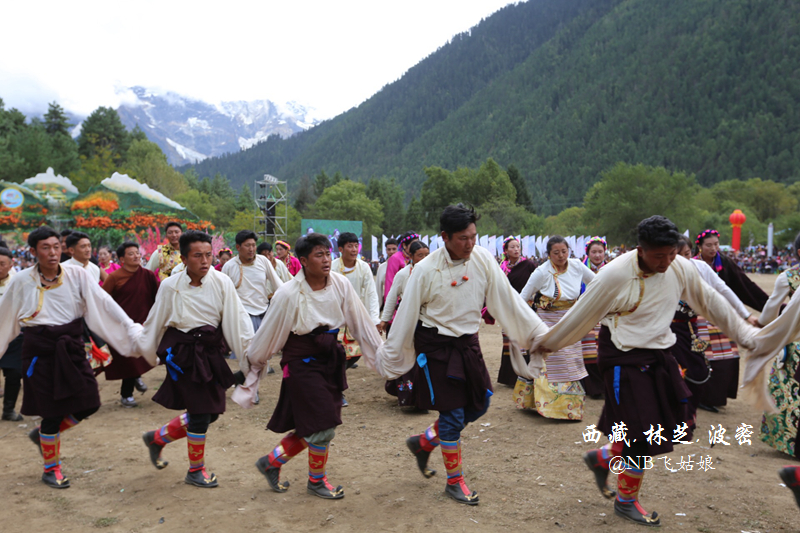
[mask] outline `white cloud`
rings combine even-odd
[[[55,100],[72,112],[85,116],[100,105],[115,107],[133,95],[117,93],[115,87],[141,86],[163,88],[159,94],[170,91],[208,101],[269,99],[278,102],[294,101],[316,108],[319,117],[327,119],[364,101],[459,32],[466,31],[509,0],[416,0],[376,2],[372,0],[268,2],[233,0],[223,2],[174,0],[166,1],[144,0],[134,4],[96,1],[10,2],[3,10],[5,20],[19,22],[5,25],[0,38],[0,95],[9,107],[17,107],[26,112],[46,109],[46,103]],[[50,38],[32,38],[32,23],[36,34]]]

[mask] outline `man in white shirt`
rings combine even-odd
[[[242,230],[235,236],[237,256],[226,263],[221,272],[231,278],[241,301],[251,320],[254,332],[258,331],[268,307],[270,297],[283,283],[277,275],[275,270],[266,257],[256,254],[257,246],[257,234],[250,230]]]
[[[151,364],[155,364],[157,355],[165,364],[169,374],[152,400],[169,409],[186,411],[157,430],[144,433],[143,439],[149,450],[151,462],[160,470],[168,464],[161,457],[161,451],[166,444],[183,437],[187,438],[190,467],[185,478],[187,484],[207,488],[219,486],[216,475],[206,473],[204,456],[207,429],[225,410],[226,391],[234,382],[234,377],[224,358],[230,348],[243,355],[253,336],[252,323],[239,298],[232,281],[212,267],[211,236],[191,229],[180,237],[181,261],[187,266],[185,271],[162,281],[139,341],[138,350]]]
[[[439,419],[423,433],[407,439],[407,446],[415,454],[418,466],[426,478],[436,473],[426,467],[431,451],[440,444],[447,472],[446,494],[460,503],[474,505],[479,502],[477,493],[469,490],[464,480],[461,467],[461,431],[487,411],[492,393],[491,383],[480,348],[477,335],[484,303],[512,341],[526,348],[531,346],[536,337],[548,329],[511,286],[492,254],[475,244],[477,215],[473,210],[460,204],[445,208],[440,218],[441,234],[445,244],[416,265],[404,289],[403,298],[387,341],[379,351],[377,359],[385,378],[394,380],[414,368],[413,379],[417,408],[439,410]],[[518,349],[512,359],[518,375],[529,377]]]
[[[15,275],[0,300],[0,353],[6,353],[10,343],[19,335],[22,326],[26,327],[22,349],[23,389],[22,415],[42,416],[41,426],[31,431],[28,437],[40,448],[44,461],[43,482],[53,488],[68,488],[70,482],[62,473],[59,459],[61,434],[95,412],[101,406],[97,383],[88,360],[83,337],[82,320],[122,354],[132,354],[141,326],[133,322],[84,268],[68,264],[60,265],[61,249],[59,234],[49,227],[43,226],[29,233],[28,242],[31,254],[38,259],[38,264]]]
[[[291,280],[293,276],[291,274],[283,261],[277,260],[274,254],[272,245],[268,242],[261,242],[257,248],[257,253],[265,257],[269,260],[271,265],[272,265],[281,281],[285,283]],[[274,293],[277,287],[272,287],[272,290],[270,294]]]
[[[24,417],[15,411],[16,404],[21,387],[22,380],[21,353],[23,338],[20,333],[12,342],[3,356],[0,360],[0,364],[5,380],[5,388],[0,390],[3,395],[3,405],[2,420],[17,422],[22,421]],[[5,241],[0,241],[0,290],[0,296],[4,294],[15,272],[13,268],[13,255],[6,245]]]
[[[638,224],[638,248],[621,256],[602,268],[573,308],[548,332],[537,339],[532,351],[531,364],[535,365],[543,353],[553,352],[580,339],[600,321],[601,329],[598,339],[598,363],[604,379],[606,400],[597,429],[605,435],[616,435],[615,442],[584,454],[584,460],[594,475],[598,487],[607,499],[615,496],[606,483],[610,466],[616,465],[621,468],[614,508],[617,515],[642,525],[657,526],[661,523],[657,513],[648,514],[639,503],[638,497],[644,471],[639,457],[659,455],[673,450],[673,433],[678,427],[687,430],[686,440],[691,439],[686,400],[690,393],[683,380],[677,363],[670,351],[676,340],[670,327],[678,301],[684,300],[696,312],[706,317],[746,349],[752,347],[757,330],[745,322],[719,293],[703,281],[696,267],[690,261],[676,255],[680,234],[674,224],[663,216],[652,216]],[[665,439],[649,438],[645,431],[662,427]]]
[[[376,327],[380,330],[380,322],[378,298],[371,269],[365,261],[359,259],[358,254],[360,246],[358,238],[354,233],[344,232],[339,235],[336,243],[341,257],[334,260],[331,265],[331,270],[345,276],[353,286],[361,301],[369,313]],[[359,346],[346,327],[339,335],[339,339],[345,347],[349,368],[355,367],[357,362],[360,358],[361,352]]]
[[[107,278],[108,274],[98,266],[91,262],[92,244],[88,235],[82,232],[72,231],[65,239],[66,246],[71,258],[61,263],[78,266],[86,270],[92,277],[97,279],[98,282],[103,281]]]
[[[379,266],[376,275],[376,289],[378,296],[379,307],[382,309],[384,304],[385,287],[385,283],[388,261],[397,251],[397,240],[393,238],[386,239],[385,248],[385,252],[386,254],[385,259]]]
[[[312,233],[298,239],[295,251],[303,267],[291,281],[285,284],[275,293],[262,325],[242,362],[246,382],[235,390],[232,399],[246,408],[252,407],[262,372],[270,358],[282,348],[283,378],[278,402],[267,428],[277,433],[290,432],[271,453],[257,460],[256,467],[266,478],[271,488],[278,493],[285,493],[290,483],[280,481],[281,466],[308,447],[309,471],[307,492],[325,499],[341,499],[344,495],[342,487],[332,487],[326,476],[327,452],[336,427],[341,424],[342,393],[347,387],[344,350],[337,340],[337,330],[347,325],[360,344],[368,366],[375,368],[375,353],[381,344],[381,339],[370,317],[351,284],[331,269],[330,244],[326,236]]]

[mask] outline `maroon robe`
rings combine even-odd
[[[122,268],[112,273],[107,280],[104,286],[111,296],[134,322],[141,324],[145,322],[150,310],[154,304],[159,285],[159,280],[157,274],[140,266],[135,273],[131,274]],[[125,357],[109,346],[113,357],[112,362],[104,369],[107,380],[115,380],[138,377],[153,368],[143,357]],[[122,284],[116,283],[117,278],[127,279]],[[111,280],[112,275],[115,279]]]

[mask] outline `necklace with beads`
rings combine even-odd
[[[55,278],[51,279],[48,278],[39,270],[40,277],[46,282],[51,283],[53,283],[57,281],[58,279],[58,273]]]
[[[468,273],[469,263],[468,259],[465,263],[465,274],[461,277],[461,281],[456,281],[452,274],[450,262],[447,262],[448,267],[448,271],[450,275],[451,279],[451,287],[457,287],[469,281]]]

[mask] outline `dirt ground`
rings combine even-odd
[[[151,390],[137,397],[140,407],[126,410],[118,403],[119,383],[99,379],[103,404],[99,412],[63,437],[62,465],[73,486],[67,490],[53,490],[41,484],[41,456],[25,435],[36,423],[27,417],[24,423],[0,422],[0,495],[3,532],[57,531],[74,532],[102,528],[112,532],[187,531],[486,531],[495,530],[560,531],[642,531],[614,515],[612,502],[602,499],[580,455],[594,445],[583,443],[582,432],[599,417],[603,401],[588,400],[583,422],[556,422],[514,409],[510,389],[498,384],[489,413],[463,432],[464,469],[470,488],[479,492],[482,501],[476,508],[459,505],[444,496],[445,475],[440,453],[432,454],[432,466],[440,472],[430,480],[423,478],[404,444],[404,439],[430,425],[436,414],[404,414],[384,391],[382,380],[363,365],[349,372],[348,402],[329,456],[328,473],[333,483],[345,486],[346,498],[328,502],[305,493],[307,462],[305,453],[283,467],[283,477],[293,484],[286,494],[273,493],[253,463],[270,451],[282,437],[264,430],[277,398],[281,379],[270,375],[261,386],[261,405],[246,411],[229,401],[228,410],[209,430],[205,462],[220,480],[220,488],[208,490],[192,487],[182,482],[188,465],[184,440],[168,446],[163,454],[172,464],[161,472],[152,467],[140,435],[168,421],[175,414],[150,401],[166,373],[162,366],[144,376]],[[698,413],[699,441],[670,453],[671,466],[693,453],[694,470],[669,473],[660,459],[646,474],[641,499],[646,509],[660,512],[664,530],[712,532],[790,531],[800,529],[800,513],[789,490],[781,486],[776,470],[795,461],[759,442],[760,414],[740,400],[732,400],[720,414]],[[491,376],[497,376],[502,341],[499,326],[482,326],[479,336]],[[732,445],[709,448],[706,429],[712,424],[725,427]],[[754,427],[752,445],[738,445],[732,435],[742,422]],[[710,455],[714,470],[698,471],[698,461]],[[769,293],[774,277],[754,276]]]

